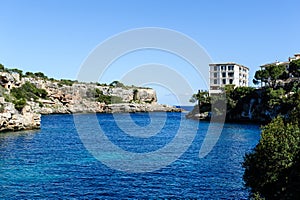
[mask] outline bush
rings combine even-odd
[[[71,86],[76,82],[78,81],[69,80],[65,79],[61,79],[58,84],[60,88],[62,85]]]
[[[102,94],[103,96],[103,92],[97,88],[92,89],[90,88],[89,87],[86,93],[86,96],[89,98],[99,98]]]
[[[23,75],[23,71],[15,68],[13,69],[8,69],[7,71],[10,73],[18,73],[21,78]]]
[[[2,104],[0,104],[0,113],[3,113],[4,111],[4,105]]]
[[[111,103],[114,104],[123,103],[123,99],[121,97],[117,96],[111,96]]]
[[[0,63],[0,70],[1,72],[5,70],[5,69],[4,65]]]
[[[15,106],[15,108],[19,111],[21,111],[23,109],[26,104],[26,99],[22,98],[20,99],[14,100],[13,102]]]
[[[16,88],[12,88],[11,91],[11,95],[17,99],[21,99],[23,98],[27,100],[32,100],[30,99],[36,100],[39,98],[46,98],[48,94],[46,90],[38,88],[33,84],[29,82],[27,82],[20,87]]]
[[[277,117],[269,124],[263,128],[261,138],[258,144],[254,149],[252,153],[246,154],[243,166],[245,169],[244,177],[243,177],[247,187],[251,188],[252,194],[257,194],[267,199],[299,199],[300,195],[299,185],[300,177],[299,159],[300,141],[300,129],[297,122],[295,123],[285,123],[281,117]],[[299,188],[294,188],[296,184]]]
[[[37,72],[33,74],[35,75],[33,76],[44,79],[48,79],[49,78],[45,75],[43,75],[45,74],[41,72]]]
[[[102,95],[98,97],[97,100],[98,102],[102,102],[106,104],[111,104],[111,96],[106,95]]]
[[[114,87],[119,87],[123,88],[126,86],[124,84],[118,81],[113,81],[113,82],[109,84],[109,86]]]

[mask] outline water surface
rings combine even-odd
[[[167,166],[154,172],[140,173],[128,173],[112,169],[95,159],[84,146],[80,139],[75,127],[72,115],[48,115],[42,117],[42,130],[0,134],[0,199],[55,199],[60,198],[64,199],[81,198],[91,199],[100,198],[106,199],[147,198],[186,198],[209,199],[247,199],[249,193],[244,187],[242,178],[243,172],[241,165],[245,152],[249,152],[257,143],[260,135],[259,126],[253,125],[226,124],[219,140],[213,150],[204,159],[199,159],[198,154],[208,126],[208,122],[201,122],[190,120],[185,121],[185,123],[198,126],[197,134],[189,148],[179,159]],[[168,118],[162,131],[152,138],[134,138],[129,136],[117,127],[111,114],[98,114],[97,117],[108,138],[124,150],[139,153],[154,151],[169,143],[176,134],[180,120],[185,120],[181,113],[167,113]],[[140,114],[130,114],[138,126],[147,126],[151,121],[147,113]],[[155,113],[156,117],[162,117],[163,113]],[[88,120],[91,115],[81,115]],[[89,131],[94,129],[92,123]]]

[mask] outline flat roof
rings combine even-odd
[[[245,68],[249,70],[249,68],[243,65],[233,62],[227,62],[223,63],[213,63],[209,64],[209,66],[213,66],[226,65],[237,65]]]

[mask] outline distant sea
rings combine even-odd
[[[250,151],[258,142],[260,135],[259,125],[225,124],[221,136],[212,151],[206,157],[199,159],[198,154],[209,126],[209,122],[190,120],[184,118],[184,113],[153,113],[152,117],[159,119],[166,116],[166,121],[161,131],[154,136],[147,138],[136,138],[123,132],[115,121],[115,116],[125,120],[124,114],[96,114],[98,122],[109,139],[116,145],[126,151],[141,153],[156,151],[171,142],[175,136],[181,122],[187,126],[186,135],[191,131],[187,128],[196,125],[196,136],[188,148],[178,159],[166,166],[151,172],[139,173],[129,173],[109,167],[93,157],[83,144],[76,130],[73,115],[50,115],[42,116],[42,130],[32,131],[0,133],[0,199],[132,199],[182,198],[205,199],[248,199],[248,192],[244,186],[242,178],[244,171],[241,165],[245,153]],[[131,119],[140,127],[148,126],[151,122],[149,113],[130,114]],[[123,166],[122,158],[112,151],[106,151],[107,159],[113,160],[117,165]],[[86,130],[87,134],[97,134],[96,125],[90,124]],[[80,115],[82,120],[88,122],[93,115]],[[127,126],[128,130],[139,131],[134,126]],[[162,154],[161,161],[166,158]],[[178,148],[174,148],[175,153]]]
[[[192,111],[194,107],[195,106],[181,106],[175,105],[176,107],[181,108],[188,112]]]

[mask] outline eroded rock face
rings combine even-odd
[[[0,115],[0,131],[15,131],[24,130],[39,129],[40,125],[41,115],[33,111],[30,106],[25,106],[22,113],[20,113],[15,109],[13,104],[11,103],[3,103],[2,106],[3,111]]]
[[[128,110],[137,110],[134,112],[139,112],[138,110],[142,109],[147,110],[147,104],[157,104],[157,99],[155,90],[145,88],[121,87],[99,86],[95,84],[87,83],[75,83],[71,86],[67,86],[65,85],[61,86],[56,82],[45,80],[38,80],[30,78],[24,78],[23,82],[28,81],[34,84],[39,88],[45,89],[48,94],[48,100],[40,100],[43,106],[40,107],[32,103],[31,105],[37,112],[42,114],[63,113],[89,113],[93,112],[98,113],[107,112],[111,112],[110,106],[108,106],[102,102],[97,102],[95,98],[91,97],[88,93],[96,90],[100,91],[103,95],[119,97],[123,103],[128,104],[133,102],[137,102],[142,105],[136,107],[135,109],[126,109],[124,104],[120,104],[119,106],[113,106],[115,109],[112,110],[121,110],[117,107],[122,107],[124,113]]]
[[[38,88],[46,90],[48,94],[46,99],[40,99],[37,101],[27,101],[27,105],[20,112],[15,109],[13,104],[5,101],[3,97],[0,96],[0,104],[2,105],[2,109],[0,113],[0,131],[11,131],[33,129],[40,128],[40,122],[41,114],[57,114],[80,113],[110,113],[133,112],[156,112],[160,111],[173,112],[181,112],[181,109],[169,106],[158,104],[155,90],[149,88],[127,87],[121,87],[103,86],[91,83],[74,83],[72,86],[68,85],[63,85],[57,81],[53,81],[28,77],[20,79],[20,77],[17,73],[0,72],[0,85],[5,89],[8,94],[11,88],[18,87],[27,82],[34,84]],[[123,103],[113,104],[106,104],[103,102],[98,102],[97,97],[93,95],[96,90],[99,94],[118,98]]]
[[[182,110],[182,109],[171,106],[159,104],[143,104],[128,103],[124,104],[113,104],[107,105],[104,107],[104,111],[107,113],[122,113],[142,112],[181,112]]]

